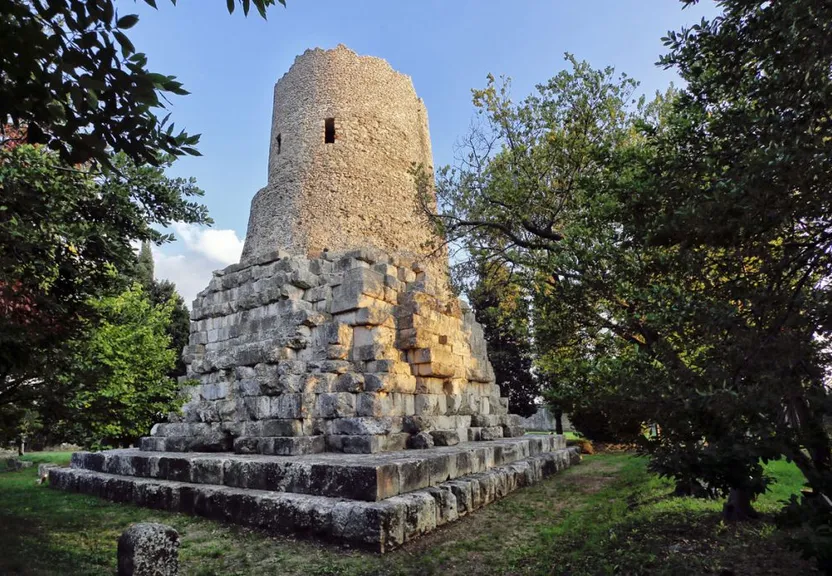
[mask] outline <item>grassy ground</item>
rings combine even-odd
[[[586,575],[607,574],[663,574],[784,575],[812,573],[813,567],[782,546],[782,534],[774,530],[770,516],[781,506],[778,501],[799,490],[803,479],[795,467],[782,462],[771,463],[769,470],[780,482],[755,504],[765,517],[760,521],[738,526],[725,526],[719,520],[720,503],[670,497],[671,485],[646,473],[645,460],[621,453],[585,457],[582,464],[530,488],[521,490],[500,501],[395,552],[380,556],[328,545],[272,537],[244,529],[190,517],[118,505],[82,495],[61,493],[35,484],[36,468],[0,475],[0,574],[113,574],[117,539],[122,530],[136,521],[156,521],[173,525],[182,535],[181,561],[183,575],[298,574],[395,575],[422,574],[542,574]],[[68,462],[67,453],[43,453],[26,456],[35,461]]]

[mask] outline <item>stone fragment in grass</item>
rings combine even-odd
[[[178,550],[180,544],[178,532],[169,526],[153,523],[137,523],[126,530],[118,540],[118,576],[175,576],[179,573]]]

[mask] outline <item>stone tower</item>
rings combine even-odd
[[[417,96],[410,78],[393,70],[385,60],[357,55],[341,44],[333,50],[307,50],[275,85],[267,186],[253,198],[242,263],[275,249],[315,257],[325,250],[340,251],[360,247],[372,247],[424,261],[430,276],[438,281],[446,280],[447,255],[431,232],[417,200],[411,168],[417,164],[433,169],[426,107]]]
[[[141,446],[147,450],[224,451],[288,455],[332,451],[367,453],[523,434],[518,418],[509,415],[507,398],[502,398],[487,356],[482,330],[466,306],[447,292],[447,259],[424,217],[410,170],[414,163],[430,166],[431,154],[425,107],[417,97],[409,78],[392,70],[384,60],[359,56],[341,45],[333,50],[308,50],[276,84],[268,185],[254,196],[242,262],[218,272],[193,303],[190,342],[183,353],[192,387],[181,418],[157,426]]]
[[[386,552],[579,461],[577,449],[566,447],[564,436],[526,435],[496,384],[482,332],[469,308],[447,291],[447,255],[424,247],[436,242],[421,216],[409,169],[412,163],[431,164],[426,111],[408,78],[393,71],[383,60],[358,56],[342,47],[304,52],[276,86],[268,185],[254,197],[242,261],[217,272],[192,304],[190,342],[185,348],[187,402],[180,413],[155,426],[137,449],[73,453],[71,467],[50,470],[50,486],[148,507],[200,515],[279,533],[312,535]]]

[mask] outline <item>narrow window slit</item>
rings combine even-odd
[[[281,152],[282,140],[281,134],[278,134],[276,139],[277,145],[277,155],[280,155]]]
[[[335,118],[326,118],[325,121],[325,143],[335,143]]]

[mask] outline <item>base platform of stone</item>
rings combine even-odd
[[[578,450],[565,447],[561,436],[527,436],[490,442],[465,443],[452,447],[372,455],[322,454],[299,457],[283,457],[228,454],[160,453],[125,450],[74,454],[71,467],[50,470],[50,485],[56,488],[90,494],[120,502],[128,502],[147,507],[189,513],[284,534],[307,535],[339,541],[384,553],[512,492],[580,461]]]

